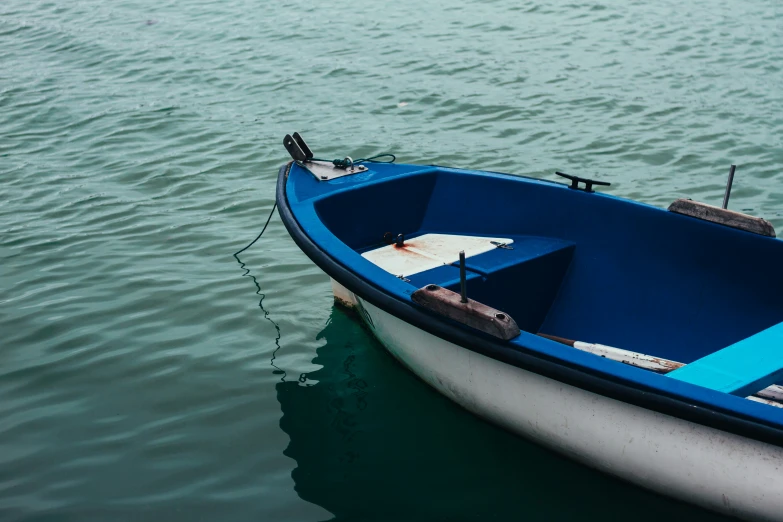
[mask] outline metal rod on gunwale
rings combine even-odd
[[[722,209],[727,209],[727,207],[733,182],[736,165],[731,165],[729,176],[725,192]]]
[[[460,283],[461,303],[467,303],[468,301],[466,293],[466,275],[465,258],[465,254],[464,250],[459,252],[460,276]]]

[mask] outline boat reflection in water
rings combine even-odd
[[[299,496],[332,512],[337,520],[485,520],[489,519],[546,520],[632,519],[636,521],[726,520],[720,516],[658,496],[575,463],[472,416],[417,379],[394,360],[348,313],[336,307],[318,337],[327,343],[319,348],[314,362],[323,368],[276,384],[282,411],[281,427],[291,438],[285,454],[298,462],[292,474]]]

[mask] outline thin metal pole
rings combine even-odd
[[[722,209],[727,209],[728,204],[731,190],[733,182],[736,165],[731,165],[729,176],[727,184],[723,201]]]
[[[467,303],[468,301],[466,293],[466,275],[465,258],[465,254],[464,250],[459,252],[460,274],[460,279],[461,303]]]

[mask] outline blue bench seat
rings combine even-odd
[[[534,333],[538,331],[556,296],[570,264],[575,247],[573,243],[553,238],[507,235],[514,241],[510,249],[500,248],[468,258],[466,264],[467,293],[470,298],[509,314],[522,330]],[[459,269],[456,263],[439,267],[409,276],[410,284],[419,288],[431,283],[459,292]]]
[[[669,377],[708,388],[743,397],[754,393],[783,379],[783,323],[779,323],[754,335],[695,361],[667,374]]]

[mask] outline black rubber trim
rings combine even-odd
[[[686,402],[680,399],[662,394],[656,390],[633,386],[626,381],[612,380],[605,375],[594,374],[582,367],[570,366],[558,360],[550,359],[541,355],[523,351],[491,337],[469,329],[396,298],[350,271],[319,248],[300,227],[289,206],[286,195],[286,181],[292,162],[280,167],[277,181],[276,198],[279,212],[286,229],[299,247],[319,268],[346,288],[374,305],[406,322],[431,334],[467,349],[520,368],[590,392],[671,416],[777,446],[783,448],[783,429],[750,419]]]

